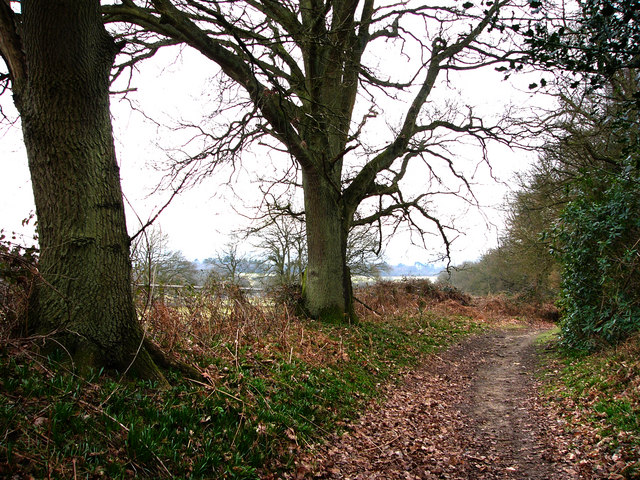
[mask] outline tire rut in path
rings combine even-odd
[[[555,430],[547,427],[554,421],[537,403],[532,373],[536,362],[534,341],[540,330],[510,329],[473,337],[437,356],[433,356],[421,367],[407,376],[399,385],[389,386],[384,405],[374,405],[340,437],[336,437],[297,461],[298,469],[290,478],[361,479],[509,479],[558,480],[579,478],[572,466],[563,460],[548,432]]]

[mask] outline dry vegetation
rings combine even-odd
[[[332,364],[345,356],[339,339],[318,330],[318,325],[297,317],[296,312],[300,297],[297,287],[280,287],[265,297],[248,297],[237,286],[213,282],[205,292],[184,292],[169,299],[156,301],[148,308],[141,310],[141,316],[149,334],[167,352],[193,358],[210,355],[221,356],[235,362],[239,350],[249,349],[255,353],[267,355],[280,355],[314,364]],[[460,317],[489,326],[511,321],[544,322],[558,314],[552,305],[535,306],[521,303],[501,295],[489,297],[473,297],[451,287],[439,287],[427,280],[406,280],[401,282],[383,281],[356,290],[356,309],[359,319],[364,323],[402,322],[434,315]]]
[[[63,351],[52,356],[39,353],[42,337],[3,336],[0,351],[0,476],[38,477],[94,477],[127,478],[138,476],[213,478],[255,478],[288,469],[298,452],[340,428],[382,391],[381,386],[413,368],[424,356],[486,326],[456,310],[449,315],[429,309],[460,294],[435,290],[427,281],[376,286],[358,292],[360,323],[356,325],[329,325],[296,316],[298,296],[296,290],[280,290],[265,298],[247,298],[238,288],[216,285],[203,292],[192,291],[139,306],[146,334],[168,354],[197,368],[202,375],[196,382],[167,371],[172,387],[164,392],[150,384],[125,382],[113,372],[97,372],[90,378],[78,378]],[[10,318],[21,318],[23,311]]]
[[[328,325],[296,316],[299,295],[296,289],[279,290],[264,298],[248,298],[237,288],[214,284],[204,292],[191,291],[140,307],[140,314],[148,336],[168,354],[197,368],[202,376],[197,382],[168,371],[171,388],[162,392],[150,384],[125,382],[113,372],[96,372],[92,378],[77,378],[63,354],[45,357],[37,350],[42,338],[16,336],[21,330],[28,284],[11,284],[11,295],[4,295],[3,317],[0,368],[0,476],[23,478],[87,478],[180,477],[203,478],[277,478],[294,467],[294,459],[311,445],[344,428],[371,400],[389,390],[382,387],[411,371],[431,353],[480,330],[525,322],[542,324],[555,314],[550,306],[528,306],[505,297],[474,298],[449,288],[443,289],[421,280],[382,282],[356,291],[359,325]],[[617,385],[615,392],[594,384],[592,398],[625,399],[637,413],[638,364],[630,361],[631,349],[616,370],[608,371],[607,384]],[[637,425],[601,433],[599,447],[618,454],[628,466],[630,455],[637,451]],[[574,413],[592,405],[573,390],[564,390]],[[588,413],[575,418],[575,431],[595,432]],[[549,382],[556,387],[568,378],[560,373]]]

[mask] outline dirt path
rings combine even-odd
[[[545,429],[545,418],[540,416],[534,392],[531,375],[536,362],[534,341],[539,332],[534,330],[524,331],[512,330],[480,338],[474,344],[480,359],[477,363],[475,374],[467,392],[463,393],[460,407],[468,419],[466,439],[470,451],[480,458],[481,462],[470,462],[470,478],[509,478],[532,479],[578,478],[568,465],[559,464]]]
[[[551,417],[538,403],[534,388],[535,349],[534,340],[541,331],[529,329],[510,329],[472,338],[439,356],[435,356],[421,368],[408,376],[402,384],[389,389],[385,405],[374,405],[343,435],[320,447],[308,457],[300,459],[296,478],[355,479],[522,479],[542,480],[592,478],[578,472],[565,458],[559,448],[557,419]]]

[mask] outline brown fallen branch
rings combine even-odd
[[[377,311],[362,301],[358,298],[354,296],[353,299],[362,305],[366,308],[374,313],[379,316],[382,317],[382,314]]]

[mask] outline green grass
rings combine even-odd
[[[557,340],[561,332],[560,327],[556,326],[553,328],[549,329],[538,335],[536,339],[536,344],[541,345],[546,345]]]
[[[590,354],[581,351],[565,349],[559,347],[547,349],[545,390],[550,400],[558,405],[569,421],[569,428],[581,424],[587,424],[598,434],[592,439],[593,443],[610,454],[615,454],[627,463],[622,478],[640,478],[640,396],[640,337],[635,337],[622,346]]]
[[[314,345],[314,350],[303,355],[288,346],[299,340],[293,339],[286,344],[242,345],[234,358],[230,358],[231,345],[217,358],[202,357],[197,360],[212,372],[209,382],[193,382],[173,373],[169,377],[172,387],[163,391],[148,382],[122,382],[100,371],[89,379],[81,379],[64,368],[60,358],[43,358],[28,350],[8,348],[0,353],[0,477],[31,476],[38,478],[209,478],[254,479],[267,472],[276,474],[290,467],[295,453],[335,431],[360,412],[365,404],[380,393],[380,386],[420,362],[425,355],[480,329],[480,325],[465,317],[446,317],[424,312],[417,316],[362,322],[356,326],[348,327],[303,321],[307,337],[327,339]]]

